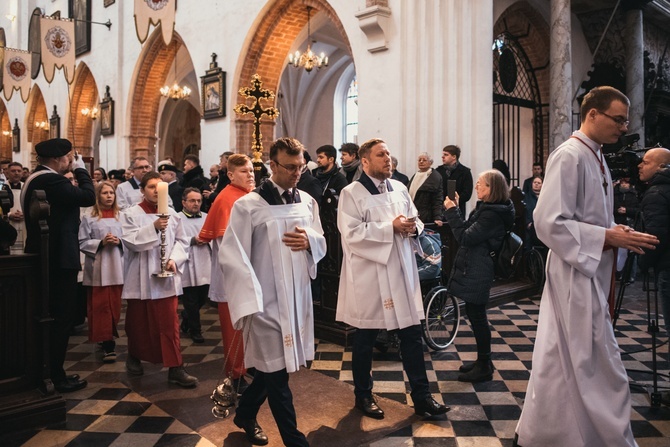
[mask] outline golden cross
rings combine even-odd
[[[252,87],[244,87],[239,89],[239,94],[246,98],[254,98],[253,107],[250,107],[245,104],[239,104],[235,106],[234,110],[238,115],[252,114],[254,118],[254,130],[252,146],[251,148],[254,156],[253,163],[262,163],[261,157],[262,153],[262,135],[260,130],[261,116],[266,115],[270,118],[275,119],[279,114],[279,110],[273,107],[263,108],[260,103],[260,99],[269,100],[274,99],[275,95],[271,90],[261,88],[262,82],[258,74],[253,74],[251,82]]]

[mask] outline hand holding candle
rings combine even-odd
[[[157,183],[157,192],[158,196],[157,207],[157,213],[163,215],[168,215],[168,183],[162,181]]]

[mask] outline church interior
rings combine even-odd
[[[670,1],[664,0],[211,0],[7,0],[0,5],[0,159],[18,162],[32,170],[37,165],[35,145],[51,138],[68,138],[91,172],[96,168],[125,171],[136,156],[146,157],[154,167],[169,157],[180,167],[188,154],[197,156],[206,172],[226,150],[266,159],[271,141],[281,137],[296,137],[314,160],[317,147],[382,138],[399,162],[397,170],[412,176],[418,155],[427,152],[439,160],[444,146],[454,143],[463,149],[462,161],[476,173],[489,169],[494,160],[506,161],[512,186],[520,187],[535,163],[544,164],[550,152],[579,127],[579,102],[592,87],[610,84],[631,98],[629,134],[636,134],[635,147],[670,146]],[[0,443],[4,446],[243,446],[248,444],[231,419],[214,417],[210,395],[221,382],[224,353],[217,310],[207,305],[202,309],[204,344],[181,337],[183,361],[201,379],[197,388],[189,390],[167,384],[160,366],[148,365],[144,377],[130,377],[125,370],[126,341],[123,317],[120,321],[116,363],[103,363],[100,347],[88,341],[86,326],[79,327],[70,338],[64,369],[89,381],[87,388],[72,393],[44,395],[34,383],[40,377],[39,344],[40,261],[37,255],[0,256],[0,403]],[[469,326],[463,318],[456,341],[442,352],[423,347],[432,395],[452,409],[447,415],[425,418],[414,416],[407,378],[394,343],[375,351],[373,361],[374,388],[388,415],[382,422],[362,418],[353,410],[350,329],[335,321],[339,267],[323,276],[322,295],[315,302],[316,359],[291,378],[299,426],[313,446],[454,446],[511,447],[529,377],[541,292],[537,278],[527,272],[495,285],[489,310],[496,356],[493,380],[479,385],[456,381],[461,362],[476,359],[476,344]],[[640,281],[630,288],[616,333],[631,383],[633,432],[639,447],[666,446],[670,439],[670,408],[649,405],[655,356],[643,349],[649,346],[646,294]],[[75,37],[45,51],[45,24],[64,21]],[[282,445],[267,404],[258,416],[273,445]],[[658,376],[667,388],[670,360],[666,346],[658,354]],[[255,79],[262,98],[254,102],[252,93]]]

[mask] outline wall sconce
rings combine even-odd
[[[40,129],[47,130],[49,129],[49,123],[46,121],[36,121],[35,123],[35,127]]]
[[[99,109],[96,107],[92,107],[94,108],[90,109],[87,107],[82,109],[81,108],[81,113],[84,117],[88,117],[93,120],[96,120],[99,115]]]
[[[2,134],[3,136],[8,137],[12,135],[12,131],[4,130],[3,129]]]

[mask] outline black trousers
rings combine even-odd
[[[423,354],[423,345],[421,337],[421,328],[419,324],[398,330],[400,341],[400,349],[402,356],[403,368],[407,374],[411,389],[411,396],[414,402],[430,397],[429,384],[426,372]],[[354,393],[357,398],[371,397],[373,381],[371,374],[373,346],[380,329],[357,329],[354,338],[352,353],[352,370],[355,388]]]
[[[63,380],[66,376],[63,366],[66,355],[70,334],[74,325],[74,321],[77,311],[77,277],[78,271],[73,269],[62,269],[51,267],[49,273],[49,285],[50,293],[49,308],[53,321],[50,325],[49,332],[49,362],[51,379],[55,382]]]
[[[207,301],[208,297],[209,285],[203,285],[201,286],[187,287],[183,288],[182,302],[184,308],[182,312],[182,318],[190,332],[201,332],[200,310]]]
[[[256,371],[252,382],[241,396],[236,413],[237,417],[244,419],[256,419],[260,407],[267,399],[273,416],[280,432],[284,445],[288,447],[308,447],[309,445],[304,435],[297,428],[296,414],[289,385],[289,375],[285,369],[276,372],[268,373]]]
[[[491,353],[491,331],[486,312],[486,304],[478,304],[466,303],[465,306],[466,314],[471,324],[476,342],[477,347],[478,359],[483,360],[489,360]]]

